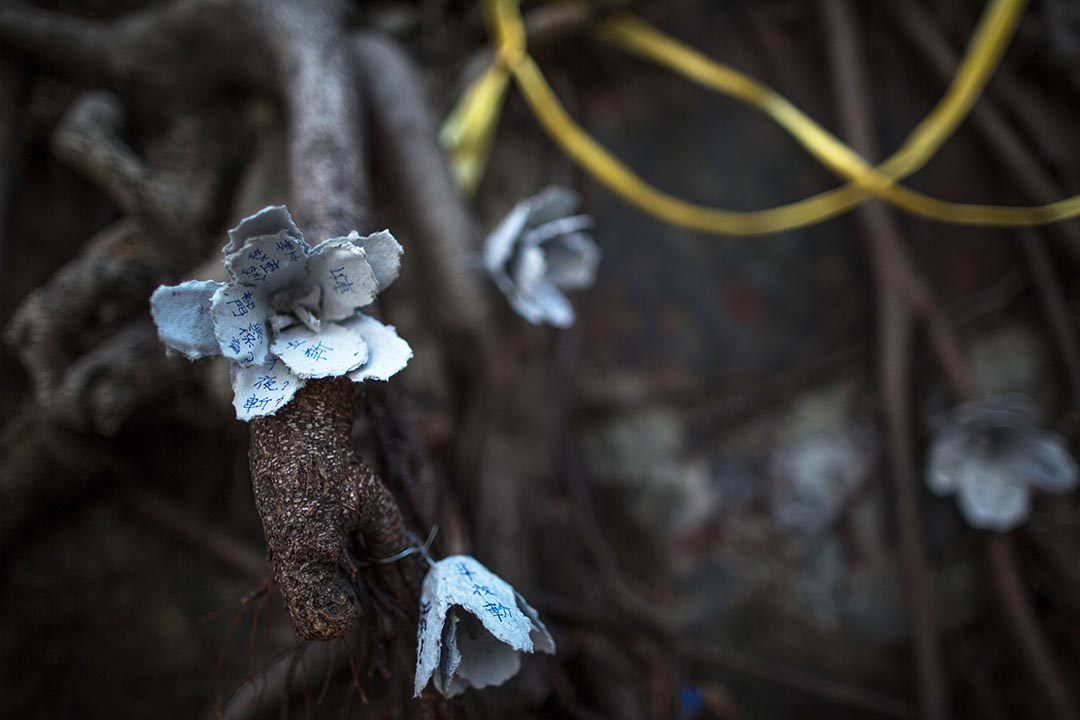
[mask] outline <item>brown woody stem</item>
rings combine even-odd
[[[399,552],[409,542],[399,508],[381,480],[357,457],[351,445],[350,429],[357,410],[355,386],[345,378],[310,381],[279,414],[253,422],[250,456],[253,485],[276,572],[296,633],[307,639],[327,639],[343,635],[359,615],[354,591],[359,573],[349,551],[351,534],[358,530],[370,555],[383,558]],[[314,0],[302,3],[278,2],[266,7],[257,24],[273,57],[286,108],[292,201],[301,228],[316,241],[369,228],[369,204],[360,128],[361,111],[344,30],[344,5],[336,0]],[[416,584],[415,572],[405,583],[395,568],[380,573],[388,579],[397,602],[406,602],[408,585]]]

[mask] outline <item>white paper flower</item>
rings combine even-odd
[[[541,652],[555,654],[555,642],[536,611],[507,583],[470,556],[458,555],[448,557],[433,564],[423,583],[418,634],[417,664],[414,687],[415,695],[419,695],[433,676],[436,690],[447,697],[454,697],[470,687],[479,688],[501,684],[519,671],[522,653]]]
[[[177,286],[161,286],[151,295],[151,311],[164,344],[192,359],[221,354],[232,361],[232,381],[236,414],[242,420],[273,414],[290,400],[307,379],[346,375],[356,383],[369,379],[385,380],[405,367],[413,351],[394,329],[359,311],[398,276],[402,248],[387,230],[361,238],[356,232],[309,247],[284,206],[264,208],[229,231],[229,241],[224,250],[224,264],[234,282],[190,281]]]
[[[578,196],[567,188],[551,187],[533,197],[518,203],[490,234],[484,244],[483,265],[518,314],[533,324],[547,323],[562,328],[570,327],[575,321],[575,313],[563,291],[587,288],[594,283],[600,251],[586,230],[593,225],[592,217],[572,214],[580,203]]]
[[[1078,479],[1076,462],[1068,453],[1059,435],[1038,429],[1034,424],[1032,407],[1024,397],[1011,395],[959,407],[936,434],[930,449],[926,480],[930,490],[941,496],[957,495],[960,511],[969,524],[976,528],[1003,532],[1018,527],[1027,518],[1030,507],[1030,487],[1054,493],[1063,493],[1076,487]]]

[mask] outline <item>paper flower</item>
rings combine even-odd
[[[446,697],[454,697],[470,687],[481,688],[502,683],[517,673],[521,664],[521,653],[543,652],[551,654],[555,652],[554,640],[534,609],[507,583],[470,556],[458,555],[448,557],[433,564],[424,581],[422,588],[414,694],[418,696],[433,676],[436,689]]]
[[[936,434],[930,451],[926,479],[930,490],[941,496],[957,495],[960,511],[970,525],[979,529],[1006,531],[1017,527],[1028,517],[1031,487],[1058,494],[1075,488],[1078,480],[1076,463],[1066,450],[1060,435],[1038,429],[1034,424],[1031,404],[1021,396],[1005,396],[959,407]]]
[[[231,375],[236,413],[242,421],[274,413],[289,401],[308,379],[346,375],[356,383],[369,379],[385,380],[405,367],[413,351],[394,329],[359,311],[398,276],[402,248],[387,230],[361,238],[356,232],[309,247],[284,206],[264,208],[229,231],[229,241],[223,250],[224,264],[233,281],[227,284],[209,281],[190,281],[177,286],[160,286],[151,297],[151,310],[163,343],[191,359],[220,354],[232,361]]]
[[[572,326],[576,314],[562,291],[590,287],[593,283],[601,252],[586,231],[593,224],[592,217],[572,214],[581,202],[575,193],[565,188],[551,187],[537,195],[518,203],[490,234],[484,244],[483,265],[518,314],[533,324],[547,323],[562,328]]]

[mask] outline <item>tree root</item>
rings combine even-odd
[[[225,181],[237,163],[237,125],[219,111],[181,116],[143,161],[119,135],[124,115],[117,97],[97,91],[80,95],[52,138],[55,153],[96,181],[129,215],[90,238],[85,249],[21,304],[7,330],[7,341],[16,350],[32,378],[37,399],[53,418],[69,427],[109,434],[116,430],[139,400],[153,395],[175,371],[155,342],[146,302],[155,285],[178,274],[197,260],[216,216]],[[112,362],[118,363],[109,381],[101,373]]]

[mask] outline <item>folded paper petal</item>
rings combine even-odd
[[[589,288],[595,281],[596,273],[600,258],[599,248],[588,235],[578,232],[567,235],[563,235],[548,243],[546,247],[546,258],[548,266],[547,278],[558,287],[567,290]]]
[[[398,335],[394,326],[386,325],[363,313],[357,313],[354,317],[341,323],[342,326],[355,331],[361,336],[368,350],[368,358],[362,366],[349,373],[348,377],[355,382],[362,382],[369,379],[385,381],[405,368],[413,354],[410,345]]]
[[[378,282],[378,291],[380,292],[390,285],[399,275],[403,248],[387,229],[364,237],[360,237],[353,240],[354,244],[362,248]]]
[[[276,313],[270,317],[271,326],[275,333],[290,325],[300,322],[314,332],[318,332],[321,327],[320,315],[321,310],[322,288],[315,283],[298,285],[286,292],[279,293],[274,297],[273,306]]]
[[[537,227],[544,224],[570,215],[581,203],[581,197],[575,192],[566,187],[556,186],[547,187],[537,195],[526,201],[529,205],[528,227]]]
[[[190,359],[219,355],[221,351],[214,333],[211,311],[213,294],[223,285],[213,281],[189,281],[176,286],[162,286],[157,288],[151,296],[151,312],[161,340],[170,348],[180,352]]]
[[[461,666],[462,656],[458,641],[458,626],[461,619],[456,611],[452,608],[447,616],[442,630],[441,647],[442,654],[439,660],[438,667],[434,675],[434,683],[437,690],[446,697],[453,697],[467,689],[467,685],[461,680],[456,677]],[[519,662],[514,668],[514,673],[519,667]]]
[[[529,205],[525,202],[517,204],[489,235],[485,241],[483,251],[483,264],[486,271],[494,275],[500,273],[505,275],[505,266],[512,256],[515,245],[525,229],[529,214]]]
[[[1061,438],[1047,434],[1032,439],[1024,449],[1025,454],[1018,459],[1018,471],[1032,485],[1044,491],[1055,493],[1064,493],[1077,487],[1078,481],[1077,463],[1067,451]]]
[[[534,246],[522,246],[513,262],[512,280],[518,291],[527,296],[533,295],[544,280],[547,269],[547,263],[545,259],[543,250]]]
[[[542,324],[545,320],[546,315],[543,306],[537,302],[530,296],[525,295],[512,286],[506,292],[506,297],[513,310],[520,316],[528,322],[534,325]]]
[[[537,289],[530,299],[534,306],[538,308],[540,313],[540,321],[563,329],[571,327],[575,321],[575,312],[572,305],[562,291],[546,280]]]
[[[238,419],[248,421],[252,418],[274,414],[283,406],[289,402],[306,381],[295,374],[279,358],[272,358],[270,363],[242,368],[235,364],[231,366],[231,379],[234,395],[233,403]]]
[[[214,331],[223,355],[243,367],[267,363],[269,346],[266,333],[267,309],[257,295],[254,289],[238,285],[219,286],[213,297],[211,310],[213,318]]]
[[[285,206],[269,206],[245,218],[234,228],[228,231],[229,241],[223,249],[223,253],[227,256],[237,252],[249,239],[261,236],[277,234],[282,231],[297,242],[305,254],[309,249],[301,232],[295,224]]]
[[[1026,520],[1030,505],[1029,489],[1026,483],[1012,476],[1008,468],[1003,468],[993,463],[970,460],[964,465],[960,474],[959,507],[966,521],[974,528],[1003,532],[1016,528]]]
[[[530,228],[522,234],[521,243],[525,245],[538,245],[550,241],[563,235],[577,234],[594,226],[594,221],[591,216],[583,215],[575,215],[577,216],[561,217]]]
[[[358,308],[368,305],[373,301],[378,291],[378,282],[363,249],[349,243],[330,245],[324,243],[309,261],[309,278],[321,287],[322,293],[320,318],[324,321],[334,322],[351,317]]]
[[[437,690],[449,698],[469,688],[501,684],[520,669],[519,652],[554,652],[554,641],[534,610],[524,602],[511,586],[470,556],[449,556],[434,564],[422,586],[417,658],[414,692],[418,696],[433,676]]]
[[[436,677],[436,687],[444,696],[452,697],[461,693],[470,687],[481,688],[499,685],[518,673],[521,667],[521,651],[496,639],[471,614],[464,614],[460,622],[454,623],[455,636],[450,642],[444,637],[443,648],[454,648],[454,654],[458,660],[450,673],[440,672]],[[457,619],[458,614],[452,609],[448,620]]]
[[[305,244],[293,237],[285,229],[271,235],[263,235],[248,239],[236,252],[226,255],[225,266],[236,283],[255,288],[266,297],[301,282],[306,274],[307,256],[305,252]]]
[[[547,627],[540,619],[538,611],[530,605],[521,594],[515,590],[515,597],[519,608],[530,620],[533,626],[530,635],[534,648],[534,652],[542,652],[548,654],[556,654],[556,645],[554,639]]]
[[[576,316],[572,306],[569,301],[561,291],[545,280],[533,294],[528,295],[513,289],[507,298],[515,312],[530,323],[537,325],[546,323],[564,329],[573,325]]]
[[[969,459],[971,454],[966,442],[966,436],[961,428],[951,427],[943,430],[931,447],[927,464],[926,481],[928,488],[937,495],[942,496],[953,495],[959,488],[959,477],[963,466]]]
[[[368,349],[358,332],[332,323],[324,323],[319,332],[314,332],[302,325],[292,326],[280,332],[270,348],[273,354],[285,362],[293,372],[302,378],[320,378],[343,375],[361,366],[368,358]]]

